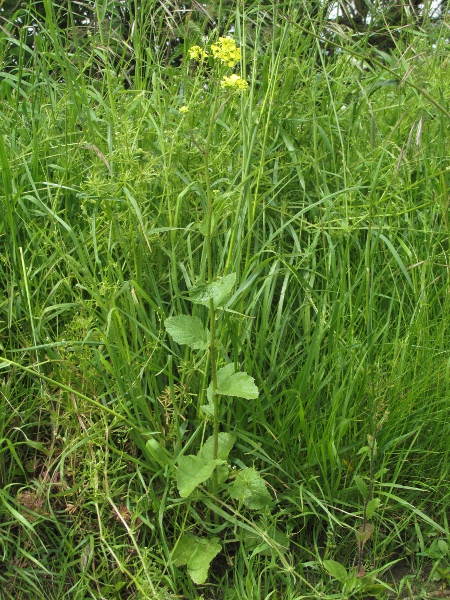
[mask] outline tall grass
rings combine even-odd
[[[449,349],[449,122],[450,100],[447,22],[389,32],[396,45],[389,54],[368,46],[368,34],[353,38],[345,29],[325,27],[326,13],[310,19],[306,8],[294,3],[263,9],[255,2],[215,16],[221,31],[202,13],[170,16],[170,7],[147,1],[136,18],[130,39],[122,39],[106,21],[87,35],[74,26],[66,37],[57,28],[53,4],[46,1],[46,16],[30,47],[24,30],[33,18],[33,4],[21,12],[23,34],[14,39],[12,23],[3,23],[0,160],[1,166],[0,429],[0,579],[4,598],[236,598],[240,599],[350,597],[322,566],[322,560],[337,560],[351,570],[357,555],[355,531],[362,522],[361,482],[368,485],[370,467],[366,449],[383,413],[388,417],[377,435],[373,493],[381,502],[372,520],[375,532],[363,551],[366,568],[390,585],[395,598],[427,578],[431,564],[422,556],[435,538],[449,541],[448,519],[450,358]],[[207,250],[203,241],[208,193],[202,151],[213,118],[208,177],[215,198],[212,244],[214,277],[236,272],[238,284],[222,318],[219,361],[233,362],[254,377],[261,393],[256,400],[230,399],[221,416],[221,427],[238,438],[232,458],[235,467],[256,465],[274,498],[269,508],[254,512],[205,492],[202,498],[179,498],[170,465],[183,451],[196,452],[212,428],[200,406],[205,405],[208,367],[196,351],[179,346],[167,336],[162,322],[174,314],[207,315],[188,300],[188,289],[207,274]],[[232,25],[243,55],[239,69],[250,89],[213,109],[217,81],[187,57],[187,48],[226,33]],[[174,567],[171,553],[183,533],[219,535],[225,549],[213,562],[206,587],[195,587],[183,567]],[[146,41],[150,31],[167,32],[169,25],[185,42],[176,59]],[[406,559],[416,580],[392,581],[385,567],[397,559]],[[12,46],[18,59],[6,68]],[[107,4],[97,2],[99,20]],[[156,455],[145,443],[156,440]]]

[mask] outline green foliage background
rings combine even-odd
[[[353,597],[322,566],[332,559],[352,570],[364,502],[360,486],[371,481],[379,506],[373,518],[375,532],[365,549],[366,571],[375,571],[396,597],[432,589],[427,549],[436,538],[448,541],[449,327],[449,108],[448,11],[443,3],[440,20],[403,11],[401,24],[383,19],[384,46],[374,45],[374,25],[354,31],[347,22],[329,22],[327,5],[315,12],[311,3],[227,4],[190,11],[151,1],[120,6],[134,16],[131,27],[106,1],[89,5],[96,21],[84,27],[74,16],[80,5],[68,5],[67,22],[55,3],[5,3],[0,46],[1,201],[0,210],[0,581],[4,598],[243,598]],[[257,400],[230,399],[221,416],[221,428],[236,437],[232,466],[254,466],[265,477],[272,504],[256,512],[208,494],[181,499],[168,466],[183,452],[197,453],[212,426],[199,408],[206,403],[207,369],[196,351],[179,346],[168,337],[162,324],[170,315],[193,314],[187,291],[207,270],[203,236],[207,202],[202,150],[215,117],[209,177],[214,194],[213,275],[238,274],[218,351],[222,362],[233,362],[254,377],[260,392]],[[217,88],[208,63],[203,69],[186,58],[189,46],[213,41],[230,27],[244,54],[238,70],[250,84],[247,93],[232,96],[214,115],[211,98]],[[197,588],[171,552],[184,535],[220,538],[224,550],[213,560],[207,587]],[[384,413],[389,415],[378,433],[373,477],[367,457],[367,439]],[[407,558],[412,579],[393,580],[386,565]],[[206,308],[199,306],[194,314],[205,320]],[[385,13],[374,7],[372,24]],[[207,520],[210,512],[220,515],[218,523]],[[146,441],[157,441],[150,453]]]

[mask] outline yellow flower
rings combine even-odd
[[[237,47],[235,41],[230,37],[220,37],[218,43],[211,45],[211,50],[214,57],[220,60],[225,63],[230,67],[234,66],[240,60],[241,56],[241,49]]]
[[[230,77],[224,76],[221,82],[221,88],[232,88],[244,90],[248,88],[248,83],[237,74],[232,74]]]
[[[190,109],[186,106],[182,106],[179,108],[179,112],[183,114],[186,114],[189,110]]]
[[[195,60],[200,62],[209,55],[199,46],[192,46],[189,50],[189,55],[190,59]]]

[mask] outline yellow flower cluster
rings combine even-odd
[[[221,88],[231,88],[244,90],[248,88],[248,83],[237,74],[233,74],[229,76],[224,76],[221,82]]]
[[[183,114],[185,114],[189,112],[189,110],[188,106],[182,106],[179,108],[179,112]]]
[[[230,37],[219,37],[219,40],[217,44],[211,44],[211,50],[214,57],[219,59],[230,67],[234,66],[240,60],[241,56],[241,49],[237,47],[235,41]]]
[[[189,55],[190,59],[200,62],[208,56],[207,52],[203,50],[200,46],[196,45],[197,46],[192,46],[189,50]]]

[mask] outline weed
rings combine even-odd
[[[16,18],[1,18],[0,153],[0,584],[4,598],[236,598],[243,600],[425,595],[436,583],[442,595],[447,578],[449,446],[449,376],[448,117],[449,94],[447,20],[435,18],[431,5],[402,9],[403,23],[393,31],[382,5],[366,3],[365,29],[353,34],[341,16],[335,20],[331,3],[246,3],[174,6],[161,2],[89,2],[81,19],[82,3],[69,3],[64,31],[58,2],[21,3]],[[387,568],[401,560],[401,582],[388,580]],[[134,17],[132,28],[121,21],[121,10]],[[382,36],[383,50],[373,43]]]

